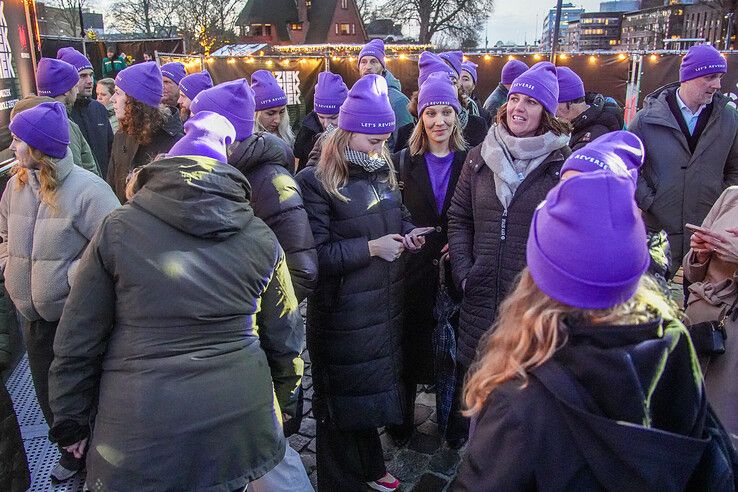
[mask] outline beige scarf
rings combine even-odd
[[[569,143],[570,135],[565,134],[557,136],[551,132],[536,136],[521,138],[515,137],[501,124],[495,124],[486,136],[481,148],[481,155],[487,165],[493,173],[496,193],[503,207],[507,209],[518,187],[530,173],[534,170],[554,151],[564,147]]]

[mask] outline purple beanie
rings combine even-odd
[[[459,51],[454,51],[450,52],[443,52],[439,54],[440,58],[450,65],[456,72],[456,78],[460,78],[462,68],[463,60],[463,52]]]
[[[348,89],[341,76],[330,72],[321,72],[318,76],[318,81],[315,88],[314,105],[314,110],[316,114],[334,115],[339,113],[340,106],[343,104],[348,94]]]
[[[288,99],[284,92],[278,83],[272,72],[265,70],[258,70],[253,73],[251,78],[252,82],[251,87],[254,93],[256,104],[256,111],[260,111],[268,109],[287,105]]]
[[[234,142],[236,133],[234,127],[225,117],[210,111],[202,111],[188,118],[184,125],[185,134],[179,141],[175,143],[167,154],[169,156],[198,156],[209,157],[224,163],[228,163],[227,152],[227,146]]]
[[[473,81],[476,85],[477,81],[477,69],[478,65],[476,63],[469,61],[467,61],[462,63],[462,70],[468,72],[472,78]]]
[[[163,95],[162,76],[160,69],[154,60],[149,62],[139,63],[126,68],[117,74],[115,84],[127,95],[149,106],[158,108]]]
[[[385,52],[384,41],[380,39],[373,39],[366,44],[361,50],[358,59],[359,64],[363,56],[372,56],[378,59],[383,68],[386,68],[385,61]]]
[[[440,72],[446,73],[451,77],[458,78],[454,70],[437,55],[427,51],[425,51],[420,54],[418,65],[419,69],[418,85],[420,88],[431,73]]]
[[[574,71],[567,67],[559,66],[556,70],[559,89],[558,103],[564,103],[585,97],[584,85],[582,80]]]
[[[501,83],[505,85],[511,85],[518,76],[527,71],[529,67],[525,63],[521,61],[516,59],[512,59],[505,64],[502,69],[501,76]]]
[[[199,93],[192,101],[190,108],[193,115],[201,111],[209,111],[214,112],[228,119],[235,129],[236,133],[236,141],[243,141],[253,134],[255,115],[255,104],[253,91],[245,79],[241,78],[233,81],[222,83]]]
[[[647,245],[646,229],[634,200],[635,184],[631,178],[618,176],[609,172],[598,171],[575,176],[562,182],[552,189],[534,213],[527,245],[527,261],[529,270],[535,283],[548,296],[567,305],[582,309],[608,309],[629,300],[636,292],[641,277],[646,271],[650,262]]]
[[[558,99],[559,92],[556,71],[556,67],[551,63],[546,61],[537,63],[514,80],[510,87],[508,97],[513,94],[523,94],[533,98],[541,104],[551,115],[555,115],[557,111]]]
[[[639,137],[630,132],[621,130],[602,135],[580,149],[574,152],[567,158],[560,171],[561,176],[567,171],[574,170],[582,173],[603,170],[607,170],[621,176],[630,177],[636,181],[638,170],[643,165],[645,154],[643,144]]]
[[[395,130],[395,116],[388,97],[388,86],[384,77],[374,74],[368,74],[361,78],[353,85],[339,111],[338,127],[346,131],[365,134],[381,134],[390,133]]]
[[[18,113],[14,116],[9,126],[11,133],[30,146],[53,158],[65,158],[70,140],[70,133],[66,107],[61,102],[47,102]]]
[[[187,75],[184,65],[180,62],[171,62],[162,65],[160,69],[161,71],[162,77],[166,77],[172,80],[175,84],[179,84],[183,78]]]
[[[73,66],[65,61],[52,58],[41,58],[37,66],[36,78],[38,93],[42,96],[55,97],[64,94],[75,86],[79,80],[79,75],[77,69]]]
[[[702,44],[703,45],[692,46],[683,59],[680,68],[680,82],[684,82],[696,78],[715,73],[727,73],[727,61],[712,45]]]
[[[87,69],[93,70],[93,67],[89,59],[81,53],[72,47],[66,47],[58,49],[57,53],[57,58],[66,62],[74,66],[78,72]]]
[[[179,83],[179,90],[184,93],[186,97],[192,100],[202,91],[213,87],[213,82],[209,73],[205,69],[202,72],[191,74],[184,77]]]
[[[419,90],[418,99],[418,114],[422,115],[423,111],[429,106],[449,106],[453,107],[457,114],[461,111],[461,108],[457,94],[457,90],[450,78],[445,72],[437,72],[431,74],[425,81]]]

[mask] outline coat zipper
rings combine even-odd
[[[501,219],[500,232],[500,238],[497,256],[497,268],[495,296],[495,311],[497,310],[499,302],[499,297],[501,285],[500,275],[502,266],[503,251],[506,243],[506,237],[507,223],[508,209],[504,209]]]

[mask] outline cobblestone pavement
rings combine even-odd
[[[438,492],[448,490],[449,484],[456,472],[459,462],[459,453],[446,447],[439,436],[435,416],[435,393],[421,391],[417,396],[415,410],[415,431],[407,445],[401,448],[396,447],[387,434],[382,431],[380,437],[383,447],[385,460],[388,471],[401,481],[400,491],[429,492]],[[289,437],[290,445],[299,452],[314,487],[316,486],[315,432],[316,428],[311,406],[313,391],[309,360],[309,355],[305,352],[306,368],[306,375],[303,381],[303,387],[305,392],[304,417],[299,433]]]

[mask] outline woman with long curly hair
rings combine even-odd
[[[54,424],[49,402],[48,371],[54,356],[53,347],[56,330],[71,286],[74,282],[76,267],[82,254],[97,228],[107,214],[120,205],[109,186],[98,176],[75,165],[69,148],[70,134],[65,106],[58,102],[47,102],[14,115],[10,125],[13,140],[11,146],[18,162],[16,172],[7,185],[0,203],[0,265],[5,277],[5,287],[22,318],[29,363],[39,405],[49,426]],[[68,478],[83,467],[83,461],[62,450],[60,464],[52,470],[52,476],[61,480]]]
[[[165,153],[183,136],[183,128],[178,114],[172,114],[170,110],[161,104],[163,87],[161,71],[155,62],[146,62],[131,66],[120,72],[116,78],[115,91],[111,99],[120,128],[115,134],[107,176],[107,181],[113,189],[121,202],[125,204],[125,189],[127,180],[132,170],[139,166],[147,164],[159,154]]]
[[[381,76],[370,74],[357,81],[340,109],[337,129],[323,138],[320,160],[299,173],[297,179],[301,188],[318,255],[318,283],[308,300],[307,321],[307,343],[313,365],[314,397],[313,409],[317,422],[317,457],[318,491],[365,491],[367,486],[382,491],[395,490],[400,483],[386,470],[377,427],[401,423],[403,419],[403,394],[400,337],[403,312],[404,250],[418,251],[425,241],[410,222],[402,201],[394,168],[385,144],[395,126],[395,118],[387,93],[387,83]]]
[[[676,317],[676,310],[645,272],[650,264],[645,227],[634,201],[635,181],[626,173],[601,170],[571,176],[549,192],[533,216],[526,252],[527,264],[510,295],[501,303],[497,320],[480,343],[479,355],[470,369],[464,395],[468,415],[473,419],[471,438],[454,487],[454,491],[534,490],[734,490],[730,464],[729,439],[708,408],[698,362],[687,331]],[[606,163],[634,150],[624,143],[604,152],[586,147],[574,155]],[[718,450],[718,440],[728,446]]]

